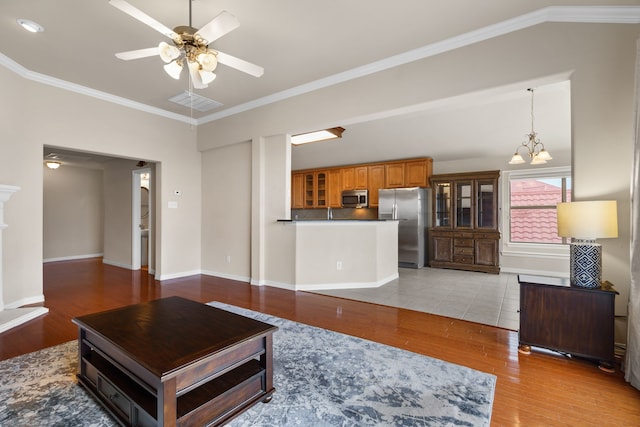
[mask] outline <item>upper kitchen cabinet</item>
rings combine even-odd
[[[425,159],[410,160],[405,162],[405,170],[404,187],[429,187],[430,183],[430,178],[432,175],[432,158],[423,158]]]
[[[368,190],[369,196],[369,207],[378,207],[378,190],[386,188],[417,187],[429,187],[432,170],[432,158],[421,158],[345,166],[328,168],[292,171],[292,198],[291,205],[293,209],[312,208],[341,207],[341,191],[346,190]]]
[[[328,172],[328,206],[332,208],[341,208],[342,199],[341,197],[343,185],[343,176],[342,170],[338,169],[330,169]]]
[[[291,202],[291,207],[294,209],[300,209],[304,208],[304,179],[305,173],[293,173],[292,176],[291,189],[292,187]]]
[[[384,184],[385,174],[385,166],[381,164],[376,165],[372,165],[368,166],[368,189],[369,207],[377,207],[379,203],[378,189],[385,188]]]
[[[439,175],[432,176],[432,227],[429,231],[430,239],[430,267],[450,268],[495,273],[500,272],[499,259],[498,202],[497,198],[499,171],[480,172]]]
[[[361,166],[347,167],[339,169],[341,173],[342,179],[342,190],[353,190],[368,189],[368,168],[365,164],[365,166]]]
[[[385,164],[385,188],[398,188],[405,187],[405,162],[397,162],[395,163],[389,163]]]
[[[324,208],[328,207],[328,171],[310,171],[303,174],[304,195],[304,208]]]
[[[429,179],[432,174],[432,158],[425,158],[421,159],[409,160],[398,162],[385,163],[385,188],[418,187],[429,187]]]

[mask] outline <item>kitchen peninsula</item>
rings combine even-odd
[[[353,220],[347,219],[317,220],[279,220],[285,230],[293,258],[293,290],[307,290],[365,288],[378,287],[398,277],[398,220]]]

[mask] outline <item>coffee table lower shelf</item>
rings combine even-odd
[[[257,359],[252,359],[238,367],[177,397],[177,426],[196,426],[221,424],[259,401],[269,401],[274,390],[265,391],[265,378],[266,372]],[[143,427],[157,426],[157,398],[155,391],[125,373],[96,352],[93,351],[81,359],[84,369],[77,375],[78,381],[101,403],[104,408],[122,424]]]

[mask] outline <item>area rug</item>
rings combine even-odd
[[[496,380],[495,376],[464,367],[381,344],[212,301],[211,305],[275,325],[280,328],[274,335],[274,384],[277,390],[269,404],[260,403],[231,422],[231,427],[270,426],[489,426]],[[0,362],[0,426],[113,426],[117,425],[76,382],[77,358],[77,342],[67,343]]]

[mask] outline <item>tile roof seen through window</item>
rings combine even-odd
[[[557,219],[555,206],[562,201],[562,188],[551,183],[538,180],[512,180],[511,185],[511,206],[530,207],[532,209],[510,209],[510,234],[512,242],[555,243],[562,243],[562,238],[557,236]],[[567,200],[570,200],[571,191],[567,189]]]

